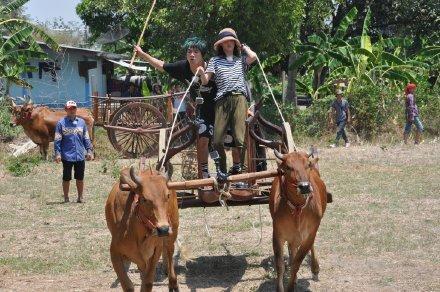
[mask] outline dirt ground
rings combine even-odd
[[[440,141],[427,141],[420,146],[356,146],[351,148],[326,149],[320,150],[320,169],[328,188],[333,194],[334,202],[328,206],[317,237],[316,245],[321,267],[319,282],[313,281],[308,262],[304,262],[298,276],[298,291],[440,291]],[[49,162],[40,165],[24,178],[10,177],[0,165],[0,263],[0,291],[110,291],[115,279],[108,252],[110,237],[104,218],[104,203],[114,180],[110,175],[102,173],[103,161],[96,161],[87,164],[85,204],[70,203],[61,205],[60,166]],[[244,207],[197,209],[180,210],[181,224],[179,232],[184,245],[190,252],[193,261],[178,260],[177,268],[181,291],[274,291],[274,271],[271,242],[271,221],[267,205]],[[167,278],[159,269],[154,291],[167,291]],[[136,267],[132,265],[130,275],[139,290],[140,279]],[[71,199],[76,198],[72,189]],[[262,237],[259,243],[261,225]]]

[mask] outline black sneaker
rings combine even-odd
[[[233,175],[240,174],[242,173],[242,169],[241,166],[240,166],[235,165],[231,167],[228,172],[229,175]]]
[[[249,186],[247,182],[235,182],[237,183],[233,183],[231,186],[236,189],[247,189]]]

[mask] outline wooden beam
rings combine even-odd
[[[265,171],[257,172],[238,174],[236,175],[232,175],[227,178],[227,182],[231,183],[236,182],[246,181],[250,181],[278,176],[280,174],[278,170],[269,170]],[[168,182],[167,185],[169,189],[181,190],[190,189],[195,189],[206,186],[210,186],[213,187],[215,182],[214,178],[207,178],[205,179],[201,179],[193,180],[178,182]]]
[[[284,122],[283,124],[284,132],[286,139],[288,150],[289,154],[290,153],[296,150],[296,148],[293,139],[291,128],[290,124],[288,122]]]

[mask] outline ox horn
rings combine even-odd
[[[279,152],[275,149],[274,148],[274,153],[277,159],[278,158],[280,160],[284,161],[285,157],[285,155]]]
[[[135,174],[134,166],[131,166],[130,169],[130,175],[131,179],[135,182],[137,186],[140,186],[141,184],[141,180],[139,176]]]

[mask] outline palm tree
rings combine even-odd
[[[20,76],[26,72],[37,70],[28,63],[31,58],[44,58],[48,56],[42,50],[37,42],[38,39],[46,43],[49,47],[55,51],[59,49],[58,44],[48,35],[41,29],[27,20],[17,17],[16,12],[20,10],[29,0],[15,0],[5,4],[3,0],[0,9],[0,88],[3,94],[8,94],[9,86],[12,83],[25,87],[32,87]]]

